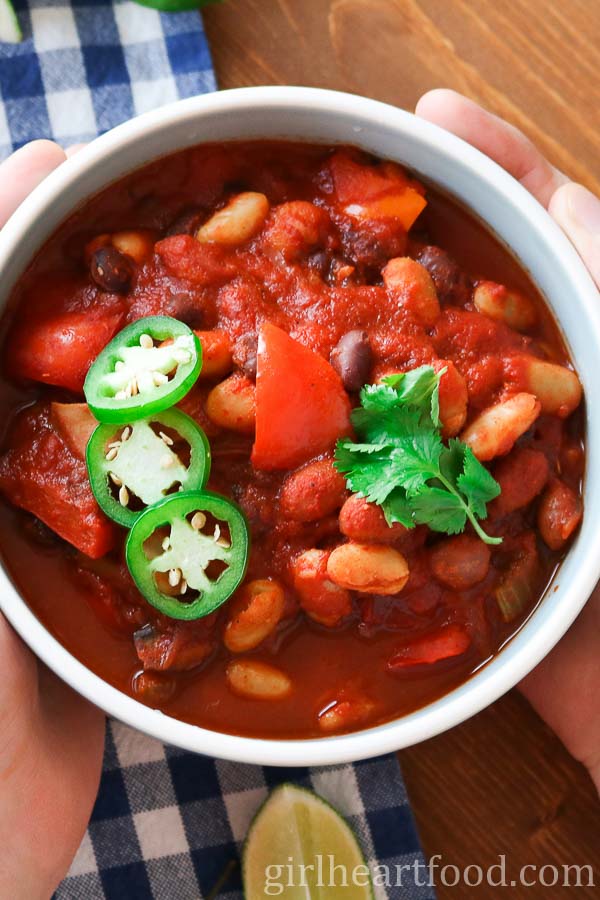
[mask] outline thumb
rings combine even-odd
[[[574,244],[596,283],[600,288],[600,199],[580,184],[570,182],[559,187],[552,196],[549,206],[549,212]]]
[[[33,656],[0,613],[0,659],[2,659],[2,677],[0,681],[0,719],[2,726],[0,737],[0,780],[17,762],[29,738],[33,720],[38,711],[38,690],[37,667]]]

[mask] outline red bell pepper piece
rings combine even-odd
[[[275,325],[266,322],[259,333],[256,391],[256,436],[251,459],[256,468],[265,470],[290,469],[322,453],[332,449],[337,439],[351,433],[350,403],[339,376],[323,357],[299,343]]]
[[[25,411],[16,424],[10,449],[0,458],[0,487],[10,502],[31,512],[65,540],[92,558],[100,558],[113,547],[117,534],[116,526],[102,513],[93,496],[89,482],[85,463],[75,456],[51,424],[48,406],[37,405]]]
[[[414,640],[404,646],[396,652],[388,662],[388,669],[393,672],[400,671],[412,666],[435,663],[439,661],[461,655],[467,650],[471,642],[470,637],[461,626],[453,624],[449,624],[426,636]]]
[[[345,213],[357,219],[369,219],[374,220],[392,218],[399,220],[403,228],[408,231],[427,203],[422,185],[408,178],[400,166],[394,163],[388,162],[375,166],[357,163],[343,151],[333,155],[329,163],[336,197]]]

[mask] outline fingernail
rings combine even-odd
[[[600,199],[587,189],[581,185],[575,183],[570,190],[569,203],[569,211],[571,216],[575,223],[582,229],[594,234],[600,234]]]

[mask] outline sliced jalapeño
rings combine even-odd
[[[220,606],[233,594],[245,576],[249,552],[249,530],[243,513],[233,502],[218,494],[206,491],[188,491],[172,495],[150,507],[139,516],[129,534],[126,545],[126,561],[136,586],[148,602],[163,614],[175,619],[192,620],[206,616]]]
[[[138,320],[120,331],[97,357],[90,369],[84,382],[84,391],[88,406],[98,421],[110,423],[130,423],[169,408],[179,402],[189,391],[197,379],[202,365],[202,352],[199,339],[187,325],[168,316],[154,316]]]
[[[94,430],[87,445],[86,459],[91,487],[98,504],[109,517],[124,527],[131,527],[146,508],[177,491],[200,490],[206,483],[210,473],[210,448],[205,433],[195,421],[180,410],[173,408],[124,425],[102,423]]]

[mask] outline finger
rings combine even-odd
[[[600,288],[600,199],[581,185],[570,182],[558,188],[550,200],[549,211],[574,244],[596,283]]]
[[[66,148],[65,153],[66,157],[70,158],[75,155],[88,145],[85,143],[79,143],[70,146]]]
[[[57,144],[47,140],[39,140],[28,144],[18,150],[0,165],[0,228],[4,225],[7,220],[30,192],[67,158],[64,152]]]
[[[436,89],[425,94],[417,103],[416,114],[455,134],[494,160],[513,176],[546,207],[557,188],[568,181],[565,175],[549,163],[531,141],[515,127],[485,110],[472,101],[451,90],[445,89]]]

